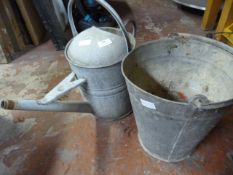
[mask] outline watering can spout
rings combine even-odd
[[[87,102],[64,102],[58,101],[48,104],[44,105],[40,103],[36,100],[16,100],[18,101],[10,100],[2,100],[1,103],[1,107],[2,109],[11,110],[17,110],[36,111],[55,112],[75,112],[88,113],[92,113],[92,109],[91,105]]]
[[[71,73],[55,87],[47,94],[46,93],[45,97],[39,100],[1,100],[0,103],[2,109],[11,110],[16,110],[37,111],[58,112],[73,112],[92,113],[92,110],[93,112],[91,105],[87,102],[69,102],[57,101],[60,97],[64,95],[73,89],[79,86],[80,84],[85,83],[86,80],[82,79],[76,79],[75,74]]]

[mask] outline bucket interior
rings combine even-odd
[[[149,43],[142,46],[133,51],[125,60],[123,64],[123,70],[126,77],[135,85],[152,94],[169,100],[176,101],[185,102],[196,95],[204,95],[209,99],[211,103],[220,102],[233,99],[233,57],[232,52],[227,51],[223,48],[227,46],[215,41],[211,41],[203,37],[181,36],[179,37],[166,39]]]

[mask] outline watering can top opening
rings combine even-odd
[[[130,83],[139,90],[147,94],[149,98],[156,99],[162,102],[167,102],[182,105],[190,105],[190,102],[197,97],[202,101],[201,108],[206,109],[218,108],[228,106],[233,104],[233,48],[230,47],[220,42],[205,37],[189,34],[178,33],[159,40],[145,43],[134,50],[122,61],[122,72],[128,83]]]
[[[123,58],[127,55],[128,51],[126,45],[125,40],[121,33],[119,29],[115,28],[107,27],[100,28],[92,27],[76,35],[67,45],[65,51],[66,57],[71,64],[86,68],[97,68],[106,67],[121,62]],[[132,47],[135,47],[135,41],[133,35],[129,34],[131,42]]]

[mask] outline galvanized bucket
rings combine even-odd
[[[126,81],[138,129],[138,136],[143,149],[152,156],[167,162],[176,162],[187,158],[198,144],[210,131],[218,122],[226,111],[232,106],[233,102],[233,49],[225,44],[204,37],[186,34],[175,34],[170,37],[144,44],[133,51],[125,58],[122,64],[122,71]]]

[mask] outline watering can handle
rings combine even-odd
[[[77,79],[75,80],[76,77],[74,73],[72,72],[63,80],[49,92],[45,95],[45,97],[39,100],[38,99],[38,104],[44,105],[49,104],[55,101],[59,98],[64,95],[68,92],[77,87],[86,82],[86,80],[84,79]]]
[[[117,23],[121,30],[125,39],[128,51],[129,53],[132,49],[130,41],[130,38],[128,33],[120,17],[116,11],[104,0],[96,0],[99,4],[105,8],[113,17]],[[73,18],[72,13],[72,9],[74,2],[74,0],[69,0],[68,7],[68,18],[71,28],[73,34],[75,37],[78,33],[75,27]]]
[[[76,28],[75,27],[73,16],[72,11],[73,6],[74,2],[74,0],[69,0],[67,8],[68,14],[68,19],[71,29],[73,36],[76,36],[78,33]]]

